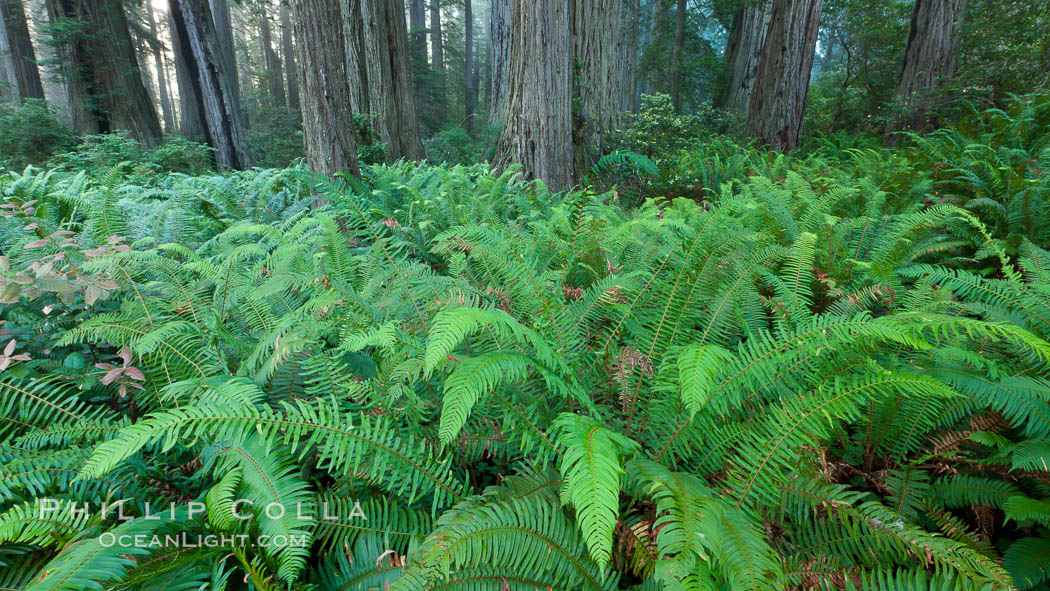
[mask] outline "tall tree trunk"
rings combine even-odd
[[[196,60],[193,55],[181,10],[177,0],[169,0],[169,28],[173,51],[179,99],[179,129],[182,136],[195,141],[208,142],[208,135],[205,120],[200,80]]]
[[[237,66],[234,38],[230,10],[227,0],[208,0],[208,4],[211,13],[213,26],[218,42],[217,51],[226,74],[232,81],[234,104],[240,105],[240,91],[239,74]]]
[[[937,92],[955,73],[957,68],[960,37],[967,0],[915,0],[908,38],[895,92],[895,100],[900,113],[887,124],[886,144],[893,144],[896,140],[895,132],[923,128],[932,123],[931,108]]]
[[[197,73],[199,88],[200,111],[202,115],[209,145],[214,148],[217,162],[234,169],[245,169],[252,167],[252,161],[245,137],[245,123],[240,105],[235,72],[229,69],[230,56],[214,21],[212,6],[219,4],[219,14],[222,19],[222,8],[226,2],[213,0],[211,7],[207,0],[176,0],[181,18],[174,21],[181,29],[178,33],[188,44],[189,53]],[[228,9],[226,15],[228,24]]]
[[[671,19],[671,7],[673,0],[652,0],[652,11],[650,20],[649,41],[646,45],[663,44],[666,39],[666,31],[672,26]],[[669,90],[670,80],[664,77],[667,70],[660,68],[655,71],[650,71],[646,77],[645,94],[649,94]]]
[[[260,20],[260,42],[265,62],[267,74],[267,85],[269,94],[274,98],[276,105],[284,107],[286,103],[282,80],[281,64],[273,47],[271,29],[265,4],[261,9]]]
[[[288,105],[292,110],[300,110],[300,103],[298,73],[294,50],[293,37],[290,10],[286,4],[282,2],[280,10],[282,49],[285,69]]]
[[[415,103],[410,97],[414,96],[408,47],[407,30],[403,0],[343,0],[345,6],[359,6],[359,13],[348,12],[347,50],[348,72],[357,81],[360,92],[351,94],[351,106],[355,112],[373,114],[372,123],[377,136],[388,145],[388,159],[393,160],[401,159],[418,160],[424,157]]]
[[[607,151],[604,145],[605,138],[617,128],[623,112],[630,109],[631,92],[634,86],[633,71],[625,62],[634,65],[633,46],[625,34],[625,25],[630,23],[630,7],[622,0],[573,0],[574,62],[576,69],[574,75],[583,82],[574,88],[574,95],[579,98],[580,110],[578,114],[581,118],[574,122],[577,155],[584,160]],[[582,153],[591,150],[595,152],[589,155]]]
[[[640,1],[639,3],[637,33],[640,37],[635,59],[636,63],[644,52],[652,42],[653,38],[653,15],[651,10],[646,16]],[[633,109],[637,111],[640,108],[642,96],[650,92],[650,85],[647,76],[639,76],[636,70]],[[648,0],[655,5],[658,0]]]
[[[348,50],[343,30],[351,15],[344,13],[340,4],[329,0],[293,0],[292,7],[295,37],[299,40],[298,73],[299,84],[303,90],[301,109],[308,168],[315,172],[330,176],[342,170],[359,176],[353,118],[351,86],[355,80],[348,70]]]
[[[491,73],[490,90],[490,107],[489,122],[496,125],[503,123],[503,115],[509,99],[510,39],[511,11],[511,0],[491,0],[490,11],[490,69]]]
[[[520,162],[525,179],[540,179],[555,191],[568,189],[577,179],[577,172],[588,166],[593,158],[607,151],[604,142],[607,135],[616,128],[620,115],[632,105],[634,84],[633,76],[636,47],[624,34],[626,26],[636,25],[634,5],[617,0],[510,0],[506,78],[508,98],[501,110],[503,128],[494,164],[499,170]]]
[[[464,0],[464,20],[465,32],[464,37],[465,41],[464,56],[464,87],[465,109],[464,125],[469,134],[473,128],[473,119],[476,106],[476,96],[474,96],[474,83],[473,28],[472,0]]]
[[[641,12],[640,0],[624,0],[621,4],[621,29],[619,34],[620,42],[620,71],[619,76],[621,87],[620,111],[634,111],[637,107],[637,67],[641,33],[639,27]]]
[[[162,60],[160,74],[163,78],[165,88],[168,90],[168,100],[172,121],[172,127],[167,131],[170,133],[179,133],[181,129],[180,125],[181,119],[176,106],[173,89],[176,88],[170,76],[167,60]]]
[[[763,0],[757,3],[752,0],[743,0],[734,17],[731,32],[725,54],[728,74],[727,86],[717,102],[721,106],[746,117],[761,51],[769,25],[772,5],[772,0]]]
[[[410,30],[411,39],[410,43],[413,59],[419,63],[425,64],[427,60],[427,43],[426,39],[427,33],[426,28],[424,4],[424,0],[409,0]]]
[[[680,112],[682,108],[683,82],[682,74],[686,16],[686,0],[677,0],[674,41],[672,57],[671,88],[672,103],[675,109]]]
[[[232,41],[232,51],[234,70],[237,77],[239,98],[248,94],[253,105],[258,109],[259,97],[262,93],[262,85],[267,83],[260,78],[257,85],[257,77],[253,75],[253,59],[248,50],[255,39],[249,40],[249,36],[254,32],[243,26],[234,28],[232,24],[233,20],[231,12],[231,25],[230,29]],[[265,57],[259,67],[265,70]],[[242,75],[240,67],[245,67],[245,71]],[[238,101],[241,106],[245,103]]]
[[[18,95],[22,101],[28,98],[45,99],[44,92],[29,31],[25,14],[22,4],[22,0],[0,0],[0,19],[6,34],[6,48],[9,52],[10,66]]]
[[[159,121],[141,76],[134,46],[132,42],[124,9],[121,0],[47,0],[52,22],[60,18],[75,19],[83,24],[82,30],[59,40],[62,49],[60,58],[65,65],[69,78],[70,103],[75,127],[82,133],[106,133],[118,130],[126,130],[147,148],[156,147],[161,135]]]
[[[571,31],[572,3],[564,0],[512,0],[511,10],[509,62],[509,101],[505,111],[504,125],[495,161],[496,168],[505,168],[516,162],[521,164],[525,179],[541,179],[550,189],[557,191],[569,189],[575,178],[571,114],[573,37]]]
[[[167,78],[163,59],[161,51],[161,47],[158,44],[153,46],[153,51],[152,53],[156,68],[159,95],[164,125],[164,129],[170,133],[174,131],[175,127],[173,112],[169,91],[167,84]],[[149,27],[150,33],[154,38],[157,38],[157,28],[154,13],[154,7],[152,3],[147,3],[145,10]]]
[[[14,69],[14,65],[5,26],[3,19],[0,19],[0,98],[5,102],[16,104],[20,104],[22,100],[19,94],[18,83]]]
[[[806,96],[809,84],[823,0],[774,0],[768,29],[761,53],[749,106],[747,133],[773,149],[785,151],[798,148],[802,128]]]
[[[443,76],[444,68],[443,42],[440,9],[440,0],[430,0],[429,13],[430,11],[430,23],[431,45],[432,54],[431,63],[433,70],[439,77]]]

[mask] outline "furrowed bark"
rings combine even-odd
[[[225,2],[217,1],[211,5],[205,0],[177,0],[181,17],[181,29],[179,33],[188,43],[189,55],[193,60],[200,92],[198,106],[202,115],[208,142],[215,150],[215,156],[218,163],[234,169],[246,169],[252,167],[252,159],[248,149],[245,134],[246,127],[240,105],[235,65],[230,69],[232,52],[223,40],[226,36],[218,31],[224,26],[216,27],[213,9],[218,6],[217,14],[222,18]]]
[[[495,163],[500,170],[516,162],[521,164],[525,178],[542,180],[551,190],[560,191],[570,188],[575,178],[571,114],[573,37],[570,29],[572,21],[571,3],[560,0],[512,0],[509,58],[509,100],[505,111],[504,126]]]
[[[292,15],[295,36],[299,40],[298,83],[302,90],[301,105],[307,162],[311,171],[330,176],[343,171],[359,176],[351,97],[351,85],[354,79],[347,70],[347,57],[346,37],[343,30],[346,15],[339,4],[328,0],[293,0]]]
[[[746,116],[762,48],[769,25],[773,0],[762,0],[758,2],[751,0],[744,0],[734,15],[732,29],[725,54],[728,74],[727,86],[718,101],[719,105],[727,109]]]
[[[772,149],[784,151],[797,148],[800,140],[803,118],[823,0],[774,0],[769,26],[763,46],[749,105],[747,133]]]
[[[966,0],[915,0],[908,38],[895,92],[895,98],[899,114],[887,123],[885,143],[891,145],[897,142],[896,132],[921,129],[935,123],[930,114],[939,89],[954,76],[957,69],[960,38],[966,7]]]
[[[353,112],[373,114],[372,124],[376,134],[388,147],[388,160],[404,159],[420,160],[424,156],[415,105],[408,51],[407,29],[403,0],[344,0],[344,6],[348,7],[347,58],[349,76],[356,81],[360,90],[351,96]]]

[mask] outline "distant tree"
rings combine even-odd
[[[680,112],[682,108],[683,81],[682,76],[683,58],[687,12],[687,5],[686,0],[676,0],[674,43],[671,68],[672,75],[671,84],[671,92],[672,102],[676,110]]]
[[[469,133],[472,129],[477,99],[475,94],[473,34],[473,19],[472,0],[463,0],[464,8],[464,102],[465,109],[464,126]]]
[[[810,79],[823,0],[774,0],[770,20],[770,24],[761,52],[748,112],[747,134],[775,150],[789,150],[797,148],[800,140],[807,93]]]
[[[123,4],[120,0],[47,0],[53,41],[56,45],[66,81],[74,127],[82,134],[94,134],[125,130],[146,147],[156,146],[161,136],[160,124],[153,104],[143,83]]]
[[[957,69],[961,30],[966,8],[966,0],[915,0],[907,42],[895,92],[895,100],[898,112],[888,121],[886,143],[891,144],[897,142],[895,132],[911,129],[921,129],[931,122],[932,101],[943,84],[952,78]]]
[[[431,66],[434,76],[432,84],[432,92],[434,99],[432,106],[434,120],[441,122],[444,118],[445,88],[446,79],[445,74],[443,39],[441,16],[441,0],[429,0]]]
[[[286,104],[281,67],[280,61],[273,47],[272,34],[269,18],[267,11],[268,4],[264,3],[259,7],[260,46],[266,69],[266,84],[268,92],[278,106],[285,106]]]
[[[43,99],[44,93],[24,10],[21,0],[0,0],[0,28],[4,34],[4,42],[1,48],[9,61],[8,65],[12,74],[13,89],[21,101],[30,98]]]
[[[202,122],[207,143],[214,148],[217,162],[234,169],[249,169],[253,164],[246,140],[246,125],[240,103],[235,60],[233,56],[228,7],[223,0],[170,0],[172,7],[173,36],[179,38],[176,45],[177,63],[182,60],[187,71],[179,80],[185,121],[193,116],[193,126]]]
[[[430,20],[431,58],[432,67],[436,73],[440,74],[444,72],[444,58],[442,28],[441,17],[441,0],[430,0],[429,7]]]
[[[415,60],[422,62],[427,62],[427,28],[425,18],[424,0],[409,0],[409,10],[410,44],[412,53]]]
[[[175,128],[173,106],[171,102],[164,59],[162,55],[160,40],[152,44],[152,54],[156,70],[158,85],[159,98],[165,130],[172,133]],[[157,39],[158,31],[154,14],[154,6],[149,1],[144,8],[151,36]]]
[[[348,0],[347,25],[348,29],[347,58],[352,87],[357,90],[351,94],[351,107],[355,112],[373,115],[372,124],[377,137],[387,145],[387,155],[392,160],[401,159],[419,160],[424,156],[415,103],[410,97],[414,96],[411,74],[405,6],[403,0]]]
[[[293,37],[293,30],[290,12],[287,3],[282,2],[280,9],[282,56],[284,61],[284,69],[286,81],[288,105],[292,110],[300,110],[300,101],[297,66],[295,56]]]
[[[489,121],[493,124],[501,124],[503,117],[503,110],[508,102],[509,82],[508,78],[510,62],[510,20],[511,0],[491,0],[490,6],[489,41],[490,82],[489,99]]]

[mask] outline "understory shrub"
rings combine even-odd
[[[7,104],[0,104],[0,166],[17,170],[23,169],[29,165],[42,165],[55,154],[68,150],[76,144],[76,136],[72,129],[60,121],[46,102],[38,99],[30,99],[16,109]]]

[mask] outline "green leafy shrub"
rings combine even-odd
[[[668,156],[686,148],[697,144],[704,130],[703,122],[698,118],[691,115],[681,115],[675,112],[669,94],[643,95],[640,111],[635,114],[628,114],[623,127],[617,132],[618,144],[621,148],[653,158]]]
[[[618,147],[656,159],[673,158],[679,151],[699,145],[703,139],[740,130],[738,118],[727,112],[715,109],[706,103],[699,106],[695,114],[677,114],[668,94],[643,95],[639,113],[625,114],[626,120],[616,134]]]
[[[248,136],[248,143],[256,166],[267,168],[288,167],[293,161],[304,157],[304,148],[301,116],[299,111],[273,104],[272,98],[267,97],[251,96],[244,101],[248,105],[247,114],[250,124]]]
[[[70,149],[76,144],[76,136],[71,128],[59,121],[47,103],[38,99],[30,99],[16,109],[6,104],[0,105],[0,166],[20,170],[29,165],[42,165],[54,155]]]
[[[159,146],[151,150],[144,149],[140,143],[123,130],[114,133],[86,136],[74,151],[57,155],[51,163],[65,170],[86,170],[101,174],[120,164],[124,165],[128,173],[140,180],[165,172],[175,172],[187,174],[200,174],[214,168],[213,149],[206,145],[179,137],[169,137]]]
[[[55,157],[54,163],[68,170],[81,170],[102,171],[107,170],[122,162],[128,162],[134,165],[144,166],[146,152],[138,141],[131,137],[127,131],[122,130],[112,133],[92,135],[83,137],[81,143],[73,150]]]
[[[171,172],[177,172],[196,175],[201,174],[214,168],[213,149],[207,145],[176,136],[165,138],[164,143],[149,152],[147,157],[148,161],[162,171]]]
[[[436,164],[445,163],[453,165],[469,165],[478,162],[480,156],[474,139],[461,127],[454,125],[448,125],[424,142],[424,146],[427,160]]]

